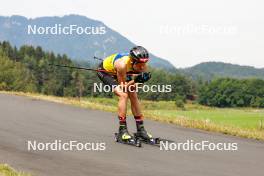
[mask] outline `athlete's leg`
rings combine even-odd
[[[123,91],[120,87],[121,86],[119,86],[115,88],[114,92],[119,98],[118,104],[118,108],[119,126],[119,135],[121,136],[122,140],[127,140],[132,138],[132,137],[129,133],[127,129],[126,117],[127,109],[128,93],[124,92]]]
[[[131,109],[135,119],[137,127],[138,130],[143,127],[143,116],[141,112],[140,104],[137,94],[137,92],[133,91],[135,92],[130,92],[128,93],[131,104]]]
[[[141,112],[140,103],[138,99],[137,92],[133,91],[135,92],[128,92],[128,94],[131,104],[131,109],[134,116],[138,116],[142,115]]]
[[[122,91],[120,87],[121,86],[118,86],[114,89],[114,93],[118,96],[119,99],[118,104],[118,116],[121,117],[126,117],[127,109],[128,93]]]
[[[113,76],[103,72],[99,72],[98,75],[98,76],[100,79],[105,85],[116,86],[115,90],[114,88],[114,93],[118,96],[119,100],[118,105],[118,110],[119,128],[119,137],[120,135],[123,140],[131,139],[133,137],[128,133],[127,129],[126,118],[127,106],[128,94],[121,89],[117,81]]]
[[[152,135],[147,132],[144,127],[143,118],[143,116],[141,112],[140,104],[137,94],[137,92],[130,92],[128,93],[129,97],[129,98],[131,102],[131,109],[135,119],[136,123],[137,131],[137,135],[145,139],[149,139],[152,138]]]
[[[118,85],[118,83],[116,79],[111,75],[108,74],[104,72],[98,72],[98,76],[99,78],[105,85],[116,86],[115,90],[114,88],[114,93],[119,97],[118,108],[118,116],[120,124],[125,125],[126,123],[126,113],[128,96],[127,93],[123,92]]]

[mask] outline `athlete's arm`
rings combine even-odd
[[[121,61],[123,60],[118,60],[120,61],[116,61],[115,66],[116,72],[117,70],[117,77],[119,84],[123,84],[122,83],[124,84],[126,81],[126,66],[124,62]]]
[[[134,80],[127,82],[126,83],[127,75],[127,70],[125,62],[121,60],[119,60],[115,62],[115,68],[117,72],[117,79],[119,83],[119,85],[124,86],[128,86],[132,84],[134,84]]]

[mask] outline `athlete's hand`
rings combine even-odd
[[[141,73],[134,78],[136,79],[134,79],[136,83],[143,83],[148,81],[151,77],[151,73],[149,72],[143,72]]]

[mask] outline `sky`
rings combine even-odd
[[[181,67],[189,67],[202,62],[213,61],[218,61],[242,65],[247,65],[254,66],[258,68],[264,68],[264,10],[263,12],[264,2],[260,0],[174,0],[135,0],[131,1],[125,0],[65,0],[61,1],[47,0],[9,0],[7,1],[1,0],[0,13],[1,16],[21,15],[31,18],[46,16],[61,16],[69,14],[77,14],[86,16],[93,19],[101,21],[111,28],[123,35],[136,44],[141,45],[157,56],[167,59],[178,68]]]

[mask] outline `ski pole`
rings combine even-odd
[[[115,72],[111,72],[101,69],[95,69],[83,67],[70,66],[66,65],[51,64],[48,65],[59,67],[71,68],[75,69],[86,70],[91,71],[102,72],[113,73]]]
[[[52,66],[61,67],[70,68],[84,70],[89,71],[102,72],[109,73],[115,75],[117,74],[115,72],[111,72],[103,69],[95,69],[83,67],[70,66],[66,65],[51,64],[48,65]],[[130,73],[127,73],[127,75],[135,76],[139,74]]]
[[[104,59],[94,56],[93,58],[97,60],[103,61]]]

